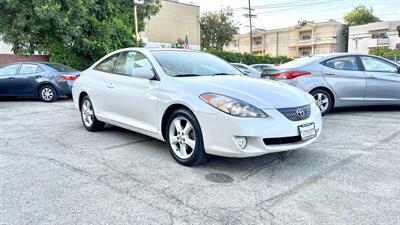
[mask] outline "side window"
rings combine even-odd
[[[119,54],[119,53],[116,54],[111,56],[104,60],[95,67],[95,69],[101,71],[111,73],[113,72],[114,65],[118,58]]]
[[[340,57],[328,60],[325,62],[325,66],[327,66],[327,67],[339,70],[348,70],[355,71],[359,70],[357,64],[356,58],[353,56],[348,56],[344,57]]]
[[[17,64],[13,65],[6,66],[0,69],[0,76],[3,75],[14,75],[16,74],[19,67],[19,65]]]
[[[37,72],[38,68],[38,66],[37,65],[27,64],[23,64],[20,69],[19,74],[33,74]]]
[[[259,71],[263,70],[262,69],[262,67],[260,66],[254,66],[253,68]]]
[[[365,71],[380,72],[397,72],[398,70],[397,66],[395,65],[380,59],[372,57],[366,56],[361,56],[361,60],[364,66],[365,70]]]
[[[133,76],[134,62],[136,52],[122,52],[117,61],[114,69],[114,73],[131,76]]]
[[[135,58],[135,63],[134,68],[142,68],[153,69],[149,61],[144,55],[140,53],[136,53]]]
[[[152,69],[152,67],[150,63],[146,57],[142,54],[138,52],[135,52],[131,51],[129,52],[125,52],[121,54],[115,66],[114,72],[118,74],[121,74],[129,76],[134,76],[134,69],[141,68],[145,68]]]

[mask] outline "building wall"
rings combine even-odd
[[[13,52],[11,50],[12,46],[5,43],[1,41],[1,38],[0,41],[0,54],[13,54]]]
[[[2,66],[6,64],[15,62],[32,61],[48,61],[48,56],[42,55],[25,55],[7,54],[0,54],[0,66]]]
[[[352,53],[368,53],[371,48],[382,46],[386,46],[392,49],[396,49],[396,44],[400,44],[399,32],[397,29],[398,26],[400,26],[400,20],[398,21],[385,21],[356,26],[352,26],[349,28],[348,51]],[[383,33],[387,35],[387,38],[373,38],[373,34],[378,34]]]
[[[184,40],[187,33],[188,35],[190,48],[196,49],[200,49],[200,26],[199,22],[200,12],[200,7],[196,5],[181,3],[169,0],[161,0],[162,6],[160,12],[156,15],[151,17],[146,23],[145,32],[142,32],[141,36],[146,43],[146,47],[166,47],[180,39]]]

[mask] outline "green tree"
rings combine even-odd
[[[374,11],[371,7],[370,9],[366,8],[366,6],[362,5],[356,5],[350,12],[346,13],[344,17],[344,21],[345,23],[343,27],[342,34],[344,38],[346,41],[346,52],[348,47],[349,27],[352,26],[361,25],[375,22],[379,22],[381,20],[377,17],[373,15]]]
[[[211,12],[207,12],[202,15],[200,19],[201,37],[201,48],[205,50],[222,50],[228,43],[232,41],[234,36],[239,32],[239,28],[233,19],[233,12],[231,8],[227,8],[222,10]]]
[[[84,69],[106,54],[120,48],[142,45],[133,39],[134,30],[133,5],[132,0],[44,0],[0,0],[0,35],[3,41],[12,45],[12,50],[18,54],[32,54],[35,52],[49,54],[51,61],[55,61],[73,66],[79,69]],[[138,17],[139,29],[143,29],[144,25],[144,18],[158,12],[161,6],[159,0],[145,0],[145,4],[139,7],[139,13]]]

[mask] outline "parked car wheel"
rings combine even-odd
[[[189,166],[193,166],[201,164],[207,161],[208,156],[204,150],[203,139],[199,123],[193,114],[189,110],[181,109],[174,112],[171,116],[168,122],[166,133],[167,144],[172,155],[176,161],[184,165]]]
[[[95,115],[94,109],[89,97],[85,96],[82,100],[80,108],[81,112],[81,116],[82,122],[84,126],[88,131],[92,132],[99,131],[103,129],[105,125],[105,123],[98,120],[97,119]]]
[[[333,98],[331,94],[325,90],[321,89],[316,89],[310,92],[310,93],[314,98],[318,107],[320,108],[321,112],[322,115],[326,115],[332,109],[333,103]]]
[[[45,85],[41,87],[39,91],[39,96],[42,101],[47,102],[53,102],[57,100],[58,98],[57,92],[56,91],[52,86],[48,85]]]

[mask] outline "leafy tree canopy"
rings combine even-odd
[[[350,26],[361,25],[375,22],[379,22],[381,20],[377,17],[373,15],[374,11],[371,7],[370,9],[366,8],[366,6],[362,5],[358,5],[353,8],[353,10],[345,14],[344,19],[345,23]]]
[[[354,7],[351,11],[345,14],[344,19],[345,23],[342,30],[342,35],[344,38],[346,42],[346,50],[347,52],[348,44],[349,30],[349,26],[361,25],[375,22],[379,22],[380,20],[379,18],[373,15],[374,10],[371,7],[370,9],[366,8],[367,7],[363,5],[359,5]]]
[[[84,69],[106,54],[120,48],[141,45],[133,39],[134,28],[133,7],[133,0],[0,0],[0,35],[3,41],[12,45],[12,50],[18,54],[32,54],[35,52],[49,54],[51,61],[55,61],[69,65],[80,69]],[[143,29],[144,25],[144,18],[158,12],[161,6],[159,0],[145,0],[145,4],[139,7],[138,17],[139,29]]]
[[[222,10],[211,12],[207,12],[202,15],[200,19],[201,37],[201,48],[205,50],[212,50],[210,49],[218,50],[222,50],[227,44],[233,40],[234,35],[238,33],[239,28],[233,19],[233,12],[231,8],[227,8]]]

